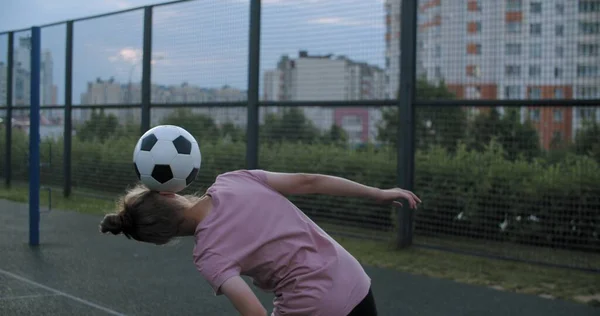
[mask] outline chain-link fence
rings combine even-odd
[[[174,124],[189,130],[200,143],[203,161],[198,178],[187,190],[205,190],[219,173],[240,168],[258,168],[284,172],[307,172],[337,175],[377,187],[407,186],[419,195],[424,202],[414,214],[358,199],[327,197],[292,197],[293,201],[321,226],[334,233],[385,240],[477,254],[595,270],[600,270],[600,78],[598,1],[457,1],[350,0],[314,2],[244,1],[180,1],[49,25],[42,27],[40,153],[42,185],[62,188],[65,195],[90,195],[109,199],[136,181],[131,152],[141,132],[159,124]],[[29,72],[30,30],[0,33],[0,175],[7,184],[28,181]]]

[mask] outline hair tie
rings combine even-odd
[[[122,230],[125,231],[130,231],[133,225],[133,222],[131,217],[127,212],[123,212],[119,215],[121,222]]]

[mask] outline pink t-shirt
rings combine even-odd
[[[254,284],[263,290],[275,294],[273,315],[346,316],[367,295],[371,281],[359,262],[285,197],[267,185],[265,172],[261,170],[241,170],[222,174],[206,192],[212,196],[213,208],[207,217],[198,225],[195,235],[194,261],[199,271],[211,286],[216,295],[221,295],[220,286],[230,277],[241,275],[252,277]]]

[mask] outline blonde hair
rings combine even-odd
[[[187,201],[165,196],[155,191],[150,190],[142,184],[138,184],[126,192],[117,202],[117,212],[106,215],[100,224],[100,230],[102,233],[123,234],[129,239],[161,245],[167,243],[173,238],[179,235],[180,229],[184,221],[183,211],[195,204],[199,197],[195,195],[190,195],[184,196]]]

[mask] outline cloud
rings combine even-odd
[[[381,28],[384,26],[379,23],[374,23],[370,21],[367,21],[355,19],[351,19],[339,17],[321,17],[317,18],[308,20],[309,25],[310,24],[335,25],[340,26],[362,26],[372,28]]]
[[[132,64],[136,64],[142,60],[143,53],[141,49],[137,49],[129,47],[128,47],[118,50],[117,54],[109,56],[108,60],[112,62],[124,62]]]
[[[133,7],[133,4],[128,1],[124,0],[104,0],[104,2],[107,6],[112,8],[116,8],[120,10],[127,9]]]
[[[106,48],[105,47],[104,51],[109,52],[116,52],[116,54],[108,56],[108,60],[113,63],[125,63],[129,64],[134,65],[141,63],[143,58],[143,50],[139,49],[128,47],[120,49]],[[153,52],[152,57],[151,64],[156,64],[160,62],[164,64],[169,64],[166,53],[162,52]]]

